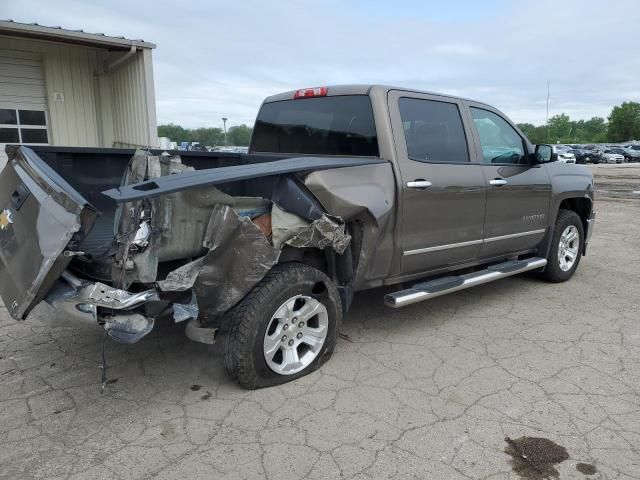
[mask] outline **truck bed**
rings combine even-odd
[[[128,163],[135,152],[133,149],[71,147],[31,146],[32,150],[54,170],[58,173],[100,212],[90,232],[81,244],[81,249],[93,256],[98,256],[108,248],[114,238],[114,216],[117,204],[100,192],[117,187],[121,184],[122,176]],[[261,163],[286,158],[286,156],[260,155],[224,152],[207,152],[168,150],[167,154],[180,156],[182,163],[198,170],[238,165]],[[158,155],[166,151],[153,149],[152,154]]]

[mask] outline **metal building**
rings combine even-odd
[[[152,58],[153,43],[73,30],[0,20],[0,169],[6,161],[4,146],[8,143],[41,144],[94,147],[129,147],[158,145]]]

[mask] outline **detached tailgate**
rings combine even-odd
[[[90,230],[97,212],[86,200],[28,147],[7,147],[9,161],[0,175],[0,295],[11,316],[16,319],[24,319],[35,305],[41,301],[56,280],[69,264],[71,258],[63,255],[63,251],[80,240]]]

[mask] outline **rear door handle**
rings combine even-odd
[[[497,178],[489,181],[489,184],[495,186],[502,186],[507,184],[508,183],[507,180],[498,178]]]
[[[406,185],[409,188],[420,189],[424,189],[432,186],[432,182],[422,179],[416,179],[412,181],[408,181]]]

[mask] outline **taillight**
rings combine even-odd
[[[307,98],[326,96],[328,92],[328,87],[317,87],[313,88],[300,89],[294,93],[294,99]]]

